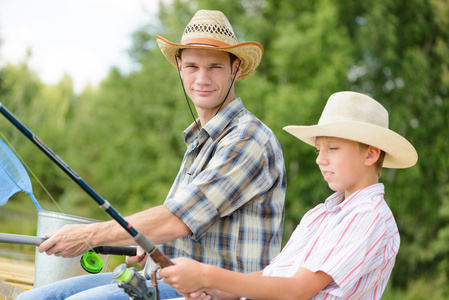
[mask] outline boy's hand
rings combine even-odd
[[[185,297],[186,300],[211,300],[212,298],[212,296],[208,294],[204,291],[200,290],[201,291],[196,291],[188,294],[188,297]]]
[[[202,277],[202,269],[205,265],[194,260],[182,257],[173,259],[174,265],[167,267],[161,269],[159,274],[162,278],[164,282],[168,284],[182,294],[188,294],[192,292],[197,291],[203,288]]]
[[[231,300],[240,299],[240,297],[232,294],[217,290],[211,289],[204,289],[202,290],[196,291],[189,294],[188,293],[188,297],[184,297],[187,299],[198,300],[209,300],[213,299],[220,300]]]

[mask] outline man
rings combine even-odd
[[[135,214],[125,219],[156,244],[161,244],[162,251],[171,258],[183,256],[238,272],[248,273],[260,270],[279,252],[282,238],[283,216],[286,182],[285,168],[281,147],[270,129],[244,108],[242,101],[235,96],[234,81],[242,80],[252,74],[259,64],[263,53],[263,47],[255,42],[238,43],[230,23],[220,11],[199,10],[184,30],[180,45],[158,36],[157,41],[162,53],[179,71],[185,91],[195,106],[199,117],[183,133],[187,149],[179,172],[164,204]],[[38,251],[65,257],[74,257],[100,245],[132,245],[132,238],[114,221],[84,225],[68,225],[53,233],[46,235],[49,239],[39,246]],[[109,273],[72,278],[23,293],[19,299],[113,299],[128,299],[127,295],[112,280]],[[180,296],[175,290],[161,282],[159,286],[161,300]],[[127,259],[127,263],[143,263],[145,255],[140,248],[137,257]]]

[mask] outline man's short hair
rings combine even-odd
[[[231,53],[227,52],[225,52],[229,54],[231,66],[233,65],[231,64],[235,63],[233,62],[239,58],[235,55]],[[177,55],[180,59],[181,57],[182,51],[185,49],[179,49],[179,51]],[[211,50],[213,50],[212,48]]]

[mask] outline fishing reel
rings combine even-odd
[[[103,267],[104,263],[103,259],[99,254],[92,250],[91,250],[82,255],[80,259],[80,263],[83,269],[89,273],[94,274],[100,273]]]
[[[151,276],[151,286],[148,287],[146,284],[146,278],[142,275],[133,267],[127,268],[127,264],[122,264],[117,266],[113,272],[112,278],[118,280],[118,286],[124,290],[130,297],[130,299],[141,300],[159,300],[159,293],[157,285],[157,281],[155,277]]]
[[[142,275],[133,267],[127,268],[127,264],[121,264],[114,269],[112,276],[112,278],[118,281],[118,286],[123,289],[130,297],[130,299],[139,300],[159,300],[159,295],[156,272],[153,272],[151,276],[151,285],[149,288],[146,284],[146,278]],[[102,257],[97,253],[105,254],[128,255],[132,256],[136,255],[135,247],[110,247],[105,246],[101,247],[97,247],[90,250],[81,257],[80,262],[83,269],[88,272],[94,274],[101,272],[104,264]]]
[[[100,272],[103,268],[104,263],[103,258],[98,254],[108,255],[131,256],[136,256],[136,247],[104,246],[100,246],[92,249],[86,253],[82,257],[81,255],[80,263],[83,269],[89,273],[96,274]]]

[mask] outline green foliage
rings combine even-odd
[[[434,278],[443,265],[447,265],[447,252],[436,254],[432,248],[435,243],[440,247],[442,243],[448,245],[443,233],[448,220],[441,216],[440,209],[447,198],[448,177],[447,172],[449,160],[443,151],[449,144],[447,139],[448,129],[447,116],[449,112],[447,72],[448,60],[448,39],[449,27],[435,16],[441,8],[447,10],[449,6],[441,2],[417,1],[382,1],[358,6],[359,26],[352,29],[354,44],[353,52],[356,59],[349,77],[353,89],[364,91],[374,96],[390,111],[390,127],[408,138],[415,146],[419,155],[419,162],[414,168],[407,170],[385,170],[382,179],[387,187],[387,198],[394,213],[401,233],[401,247],[394,272],[393,280],[394,286],[409,289],[411,280],[418,279],[422,282],[426,282],[426,278]],[[439,7],[434,6],[436,2]]]
[[[71,79],[65,76],[56,86],[45,86],[25,62],[16,66],[5,66],[0,71],[1,101],[100,194],[125,215],[162,203],[178,170],[185,148],[181,133],[192,121],[176,70],[166,61],[155,43],[156,33],[174,42],[180,42],[182,31],[197,9],[220,9],[227,15],[240,41],[258,40],[264,47],[264,57],[257,71],[248,79],[236,84],[237,95],[243,99],[245,106],[268,125],[276,135],[283,148],[288,177],[284,234],[285,241],[306,211],[322,201],[331,193],[316,166],[313,148],[299,141],[282,130],[285,125],[315,124],[330,94],[342,90],[354,90],[369,94],[383,104],[390,112],[390,127],[411,141],[419,153],[419,162],[415,167],[405,170],[384,170],[381,180],[386,186],[386,197],[395,215],[401,234],[401,248],[384,299],[448,299],[449,255],[449,159],[446,153],[449,146],[449,95],[449,3],[443,0],[381,0],[377,1],[333,0],[236,0],[196,1],[176,0],[168,4],[161,2],[157,21],[139,29],[133,35],[134,44],[128,52],[135,62],[136,69],[127,75],[114,67],[98,88],[89,87],[80,95],[74,95]],[[44,208],[100,219],[108,219],[78,186],[73,183],[11,125],[2,119],[0,128],[35,174],[32,179],[36,194]],[[12,232],[15,228],[4,209],[0,208],[0,224]],[[39,178],[58,204],[54,204],[35,178]],[[33,211],[32,202],[25,199],[19,201]],[[30,223],[25,231],[34,230]]]

